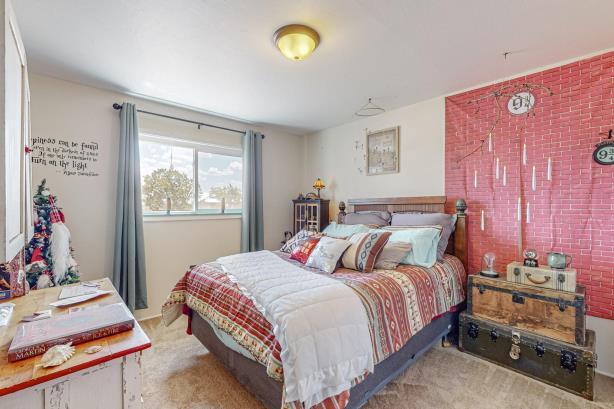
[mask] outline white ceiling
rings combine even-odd
[[[31,70],[74,81],[157,98],[253,122],[283,125],[298,133],[321,129],[354,120],[353,113],[370,98],[388,110],[527,70],[614,46],[614,0],[287,0],[14,0]],[[295,22],[309,24],[321,34],[321,44],[310,58],[301,62],[288,61],[275,49],[271,36],[279,26]],[[504,61],[500,53],[508,50],[519,51]]]

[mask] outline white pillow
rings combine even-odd
[[[351,245],[350,241],[323,236],[318,243],[312,252],[305,265],[328,273],[332,273],[335,270],[337,263],[345,251]]]

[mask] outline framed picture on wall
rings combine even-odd
[[[380,130],[367,132],[367,175],[375,175],[395,173],[399,172],[399,126]]]

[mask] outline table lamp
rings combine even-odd
[[[325,188],[325,185],[323,181],[319,178],[317,178],[313,185],[313,188],[316,189],[318,198],[320,197],[320,190]]]

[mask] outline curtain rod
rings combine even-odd
[[[246,131],[223,127],[215,125],[205,123],[191,120],[183,118],[162,114],[137,109],[137,112],[150,115],[155,116],[161,117],[174,120],[193,124],[197,125],[199,130],[203,126],[242,134],[246,134]],[[123,106],[119,104],[114,102],[113,107],[116,110],[121,110]],[[265,137],[265,135],[262,135],[263,140]]]

